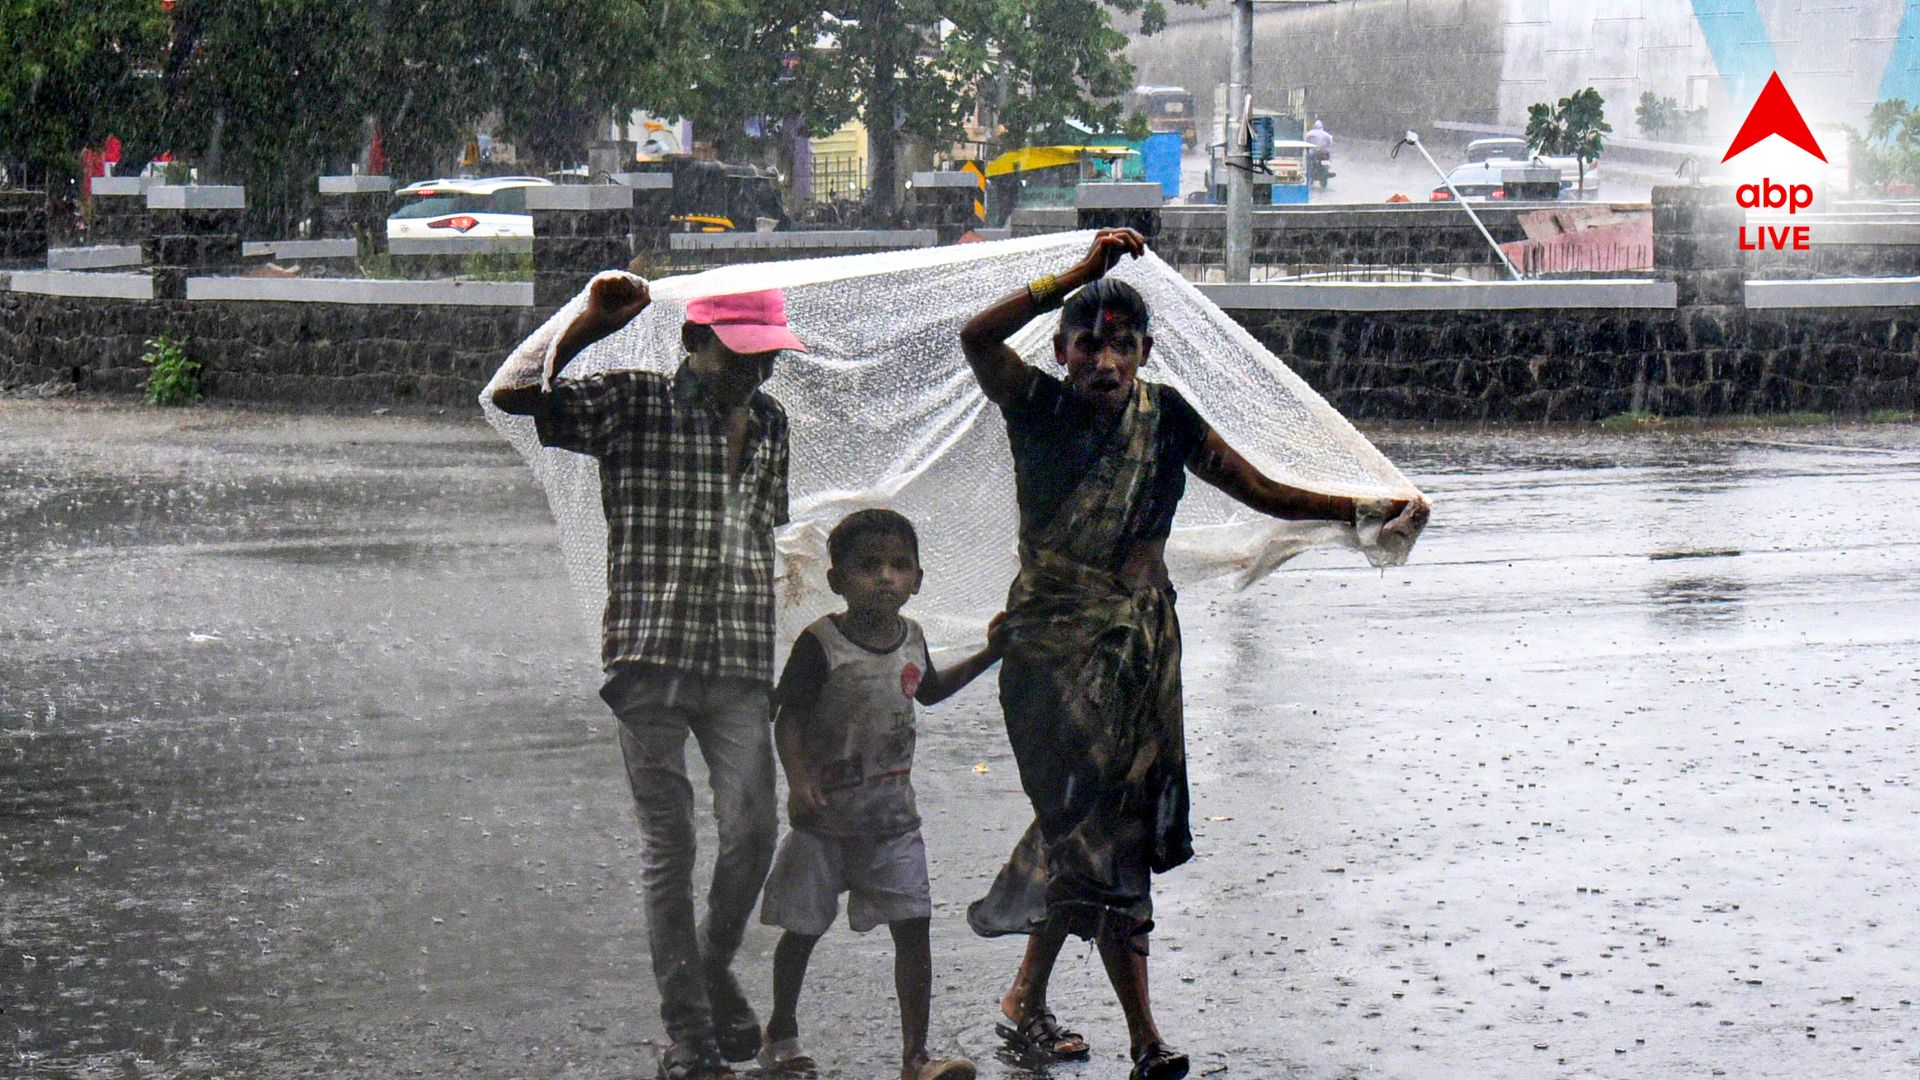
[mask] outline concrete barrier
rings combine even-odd
[[[11,275],[10,287],[12,291],[62,297],[152,300],[154,295],[153,281],[150,275],[143,273],[101,273],[49,270],[16,272]]]
[[[190,301],[274,301],[319,304],[518,307],[531,307],[534,302],[533,283],[305,278],[200,277],[187,279],[186,299]]]
[[[1617,280],[1591,281],[1437,282],[1380,283],[1352,282],[1277,282],[1197,284],[1196,289],[1224,310],[1375,311],[1474,311],[1556,309],[1674,309],[1677,294],[1672,282]]]

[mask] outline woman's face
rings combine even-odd
[[[1135,375],[1150,353],[1153,338],[1106,311],[1100,311],[1092,326],[1077,326],[1064,329],[1054,337],[1055,359],[1067,369],[1066,385],[1071,392],[1106,412],[1123,408],[1132,394]]]

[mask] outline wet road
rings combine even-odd
[[[1243,594],[1201,587],[1183,594],[1198,860],[1161,881],[1154,978],[1164,1027],[1196,1056],[1195,1074],[1257,1077],[1886,1076],[1920,1069],[1920,929],[1915,920],[1920,619],[1920,428],[1879,425],[1627,434],[1379,432],[1376,441],[1441,504],[1412,567],[1381,573],[1317,553]],[[596,683],[594,633],[565,588],[549,517],[522,464],[476,420],[316,417],[0,400],[0,1073],[40,1077],[649,1076],[656,1019],[637,895],[637,838]],[[936,895],[935,1045],[982,1058],[986,1077],[1027,1076],[993,1058],[992,1013],[1018,945],[971,938],[961,920],[1027,816],[986,679],[924,717],[918,768]],[[896,1039],[887,938],[840,929],[821,944],[803,1005],[805,1035],[833,1077],[888,1077]],[[1123,1077],[1124,1026],[1084,948],[1063,958],[1054,1004],[1096,1044],[1094,1064],[1053,1070],[1056,1077]],[[738,970],[764,1004],[773,934],[754,929]]]

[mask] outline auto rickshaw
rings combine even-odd
[[[1005,225],[1017,207],[1070,207],[1075,205],[1075,192],[1082,182],[1138,180],[1142,174],[1141,154],[1135,148],[1122,144],[1029,147],[1004,153],[988,161],[985,172],[988,184],[988,224],[996,228]]]

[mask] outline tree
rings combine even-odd
[[[899,140],[913,136],[934,143],[956,139],[981,93],[991,94],[1008,143],[1059,137],[1069,117],[1095,129],[1119,127],[1125,110],[1119,99],[1132,86],[1133,70],[1123,53],[1133,38],[1113,27],[1115,13],[1137,20],[1139,35],[1156,33],[1166,25],[1163,0],[852,0],[805,3],[796,0],[739,0],[718,18],[702,56],[698,83],[668,97],[654,110],[685,116],[725,151],[765,150],[790,118],[800,132],[820,137],[858,115],[872,140],[869,209],[881,218],[893,213],[900,187],[896,164]],[[792,78],[782,82],[788,52],[800,59]]]
[[[205,177],[246,182],[256,229],[284,230],[302,218],[314,199],[314,176],[355,160],[369,124],[377,125],[394,174],[419,179],[445,169],[478,121],[497,110],[507,135],[537,160],[578,162],[594,124],[657,96],[691,71],[683,41],[708,23],[724,0],[358,0],[257,0],[244,4],[179,0],[162,80],[162,145],[193,159]]]
[[[1529,118],[1525,133],[1531,150],[1536,154],[1575,157],[1579,172],[1579,189],[1584,192],[1584,174],[1587,164],[1597,159],[1604,147],[1605,136],[1613,130],[1604,118],[1604,100],[1594,88],[1589,87],[1559,101],[1554,107],[1541,102],[1529,106]]]
[[[0,155],[23,180],[56,188],[79,174],[79,151],[116,133],[124,140],[134,137],[141,123],[151,117],[155,85],[152,75],[166,40],[166,19],[156,0],[92,0],[86,4],[61,0],[0,0],[0,41],[7,42],[7,61],[0,65]]]
[[[1869,113],[1867,133],[1863,136],[1851,127],[1845,128],[1849,143],[1849,167],[1853,181],[1876,192],[1910,194],[1920,182],[1920,111],[1903,99],[1879,100]]]

